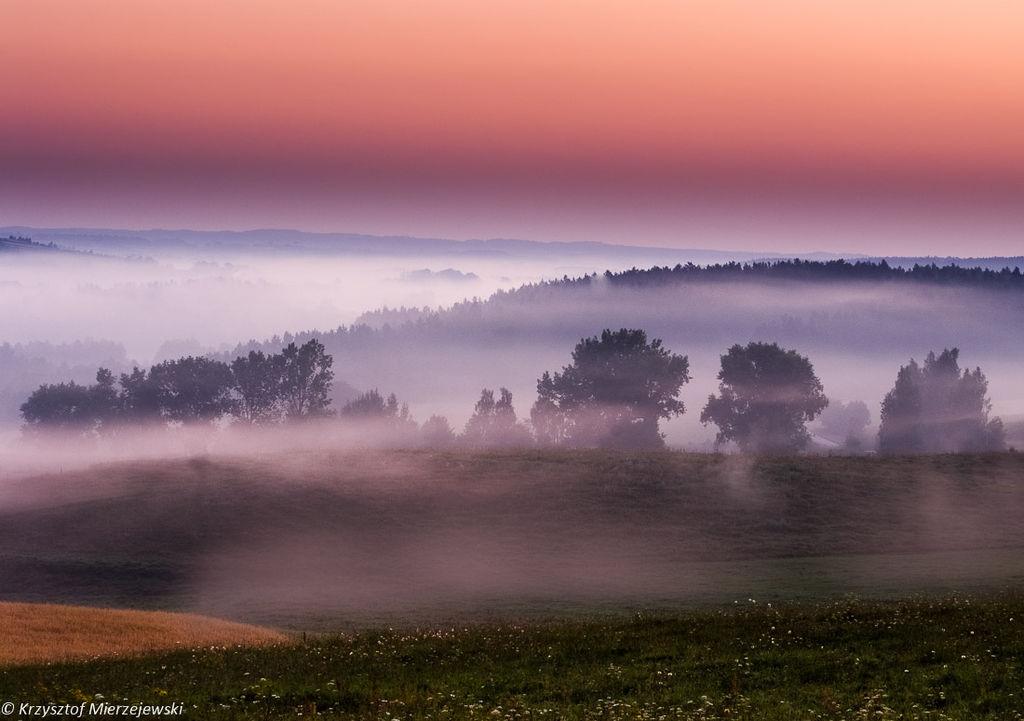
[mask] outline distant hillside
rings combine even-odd
[[[525,260],[600,258],[643,265],[688,262],[705,264],[736,260],[791,257],[785,254],[699,249],[682,249],[609,244],[594,242],[547,242],[513,239],[479,239],[460,241],[451,239],[340,233],[315,233],[284,229],[268,229],[236,231],[180,230],[138,230],[71,228],[38,228],[13,226],[0,229],[0,233],[28,234],[39,240],[57,243],[65,247],[104,253],[136,255],[214,255],[231,253],[300,254],[335,254],[359,256],[443,256],[493,258],[514,258]],[[800,256],[812,259],[831,259],[839,255],[828,253],[808,253]]]
[[[470,408],[481,387],[507,386],[517,394],[520,413],[528,411],[540,373],[563,366],[575,341],[607,328],[639,327],[664,340],[668,348],[691,355],[695,380],[682,391],[691,409],[712,390],[719,354],[734,343],[768,339],[811,355],[831,396],[864,400],[874,408],[894,379],[899,364],[937,348],[960,346],[965,365],[980,365],[991,375],[993,397],[1000,399],[1017,376],[996,373],[1024,357],[1024,337],[1018,332],[1024,312],[1024,277],[1020,272],[927,266],[906,269],[883,264],[838,262],[787,262],[663,267],[573,278],[535,284],[460,303],[446,309],[397,309],[363,314],[361,324],[326,330],[308,330],[240,344],[226,358],[254,349],[275,350],[285,343],[318,337],[334,356],[337,372],[356,387],[392,389],[422,413]]]
[[[925,266],[941,266],[957,265],[957,266],[995,270],[1020,268],[1024,271],[1024,255],[1016,256],[966,257],[942,256],[923,256],[919,257],[911,256],[892,256],[868,258],[862,259],[871,262],[886,262],[890,265],[908,268],[918,265]]]
[[[10,234],[5,237],[0,237],[0,254],[7,253],[14,253],[30,255],[51,255],[73,259],[130,261],[137,262],[150,259],[141,258],[137,256],[123,257],[111,255],[88,248],[80,248],[65,246],[52,240],[41,242],[34,238],[27,236]],[[10,229],[3,229],[0,233],[6,232]]]
[[[745,263],[736,262],[703,266],[692,264],[629,270],[615,273],[608,271],[600,278],[593,276],[572,279],[568,278],[533,285],[509,293],[529,292],[529,288],[555,287],[577,284],[609,283],[613,285],[641,287],[646,286],[658,287],[689,282],[727,282],[739,280],[753,280],[819,282],[867,281],[872,282],[904,282],[965,287],[1024,289],[1024,274],[1019,267],[1005,265],[995,268],[948,263],[942,266],[935,264],[891,264],[885,260],[852,262],[842,259],[827,261],[811,261],[794,259]]]
[[[31,253],[54,252],[67,252],[52,242],[43,244],[34,241],[28,237],[13,235],[9,235],[6,237],[0,237],[0,253],[9,252],[24,252]]]

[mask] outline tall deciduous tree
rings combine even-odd
[[[123,420],[127,423],[134,425],[155,423],[162,421],[159,389],[148,372],[136,366],[130,373],[122,373],[119,380],[120,389],[119,396],[119,402]]]
[[[684,413],[684,404],[678,397],[683,385],[690,380],[688,358],[665,349],[660,339],[648,340],[645,331],[637,329],[606,330],[599,336],[581,339],[572,353],[572,363],[554,374],[545,372],[537,382],[538,397],[531,411],[531,421],[540,443],[557,445],[635,448],[656,448],[665,445],[658,422]]]
[[[231,364],[233,387],[238,398],[236,413],[243,421],[253,425],[258,425],[275,422],[280,419],[283,410],[281,400],[284,364],[281,355],[267,355],[260,351],[250,351],[247,356],[237,357]]]
[[[719,394],[710,396],[701,414],[701,423],[718,425],[717,443],[735,441],[744,452],[792,452],[804,449],[810,438],[805,426],[829,404],[809,359],[792,350],[785,350],[776,344],[754,342],[745,346],[733,345],[721,359]]]
[[[281,356],[282,369],[281,396],[286,417],[293,420],[331,415],[331,403],[330,392],[334,377],[332,356],[326,353],[323,345],[314,338],[300,346],[290,342],[282,351]]]

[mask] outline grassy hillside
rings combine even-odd
[[[586,452],[437,453],[425,451],[364,452],[186,459],[117,464],[5,483],[0,496],[0,599],[187,610],[229,618],[305,629],[455,618],[502,618],[643,608],[673,609],[753,597],[779,600],[859,596],[896,597],[915,592],[987,591],[1018,588],[1024,578],[1024,454],[898,458],[761,458],[673,453],[645,454]]]
[[[777,721],[799,719],[861,720],[924,719],[955,721],[1020,719],[1024,710],[1024,602],[1018,596],[998,599],[826,604],[774,607],[747,602],[730,610],[604,621],[463,627],[417,631],[371,631],[352,636],[316,638],[293,646],[184,652],[144,659],[0,670],[0,698],[78,702],[98,697],[114,702],[185,703],[189,719],[275,719],[318,716],[342,719],[659,719]]]
[[[152,652],[215,646],[248,645],[285,642],[288,638],[272,630],[193,615],[114,609],[104,609],[42,604],[0,603],[0,666],[61,661],[111,656],[129,656]]]

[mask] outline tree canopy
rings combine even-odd
[[[690,380],[688,358],[665,349],[660,339],[648,340],[645,330],[623,328],[617,331],[606,329],[598,336],[581,339],[572,353],[572,362],[560,372],[543,374],[537,384],[538,398],[531,411],[531,418],[539,441],[546,444],[582,447],[656,448],[665,445],[658,421],[682,414],[686,408],[678,397],[683,385]]]
[[[334,377],[333,366],[333,357],[325,352],[324,346],[317,339],[312,339],[300,346],[290,342],[281,352],[281,397],[286,417],[293,420],[303,418],[330,416],[330,390]]]
[[[236,414],[243,421],[253,425],[259,425],[278,421],[283,413],[281,401],[284,366],[280,355],[274,354],[268,355],[261,351],[251,351],[245,356],[237,357],[230,365],[234,388],[237,394]]]
[[[809,359],[792,350],[785,350],[775,343],[752,342],[746,346],[734,345],[721,358],[721,369],[717,377],[720,382],[718,396],[711,395],[701,414],[701,423],[718,425],[717,443],[734,442],[745,452],[795,452],[805,448],[810,438],[805,424],[814,419],[829,404]]]
[[[209,422],[234,411],[235,401],[232,395],[232,377],[230,367],[225,363],[203,357],[187,357],[165,361],[152,367],[149,372],[149,382],[156,388],[156,394],[163,416],[169,420],[185,423],[196,422]]]

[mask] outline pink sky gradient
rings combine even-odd
[[[790,251],[835,250],[870,253],[1011,254],[1024,252],[1024,8],[1001,0],[903,2],[698,0],[437,2],[284,0],[161,1],[5,0],[0,11],[7,33],[0,49],[0,224],[195,227],[274,227],[455,237],[506,237]]]

